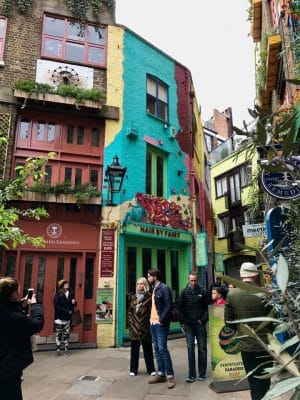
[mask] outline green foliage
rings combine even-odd
[[[28,158],[24,166],[17,167],[18,176],[10,182],[2,182],[0,189],[0,247],[8,249],[11,247],[15,249],[18,244],[31,244],[34,246],[44,246],[45,244],[43,237],[32,237],[25,233],[18,227],[16,225],[19,219],[24,217],[36,220],[49,216],[44,208],[26,209],[20,209],[10,206],[9,202],[17,197],[22,198],[24,191],[32,182],[36,182],[36,184],[43,178],[44,174],[42,169],[48,160],[44,158]],[[53,157],[53,153],[49,153],[49,157]]]
[[[108,7],[112,7],[114,3],[113,0],[65,0],[66,3],[69,10],[74,17],[78,18],[79,21],[86,22],[88,9],[91,8],[94,18],[98,21],[100,21],[100,17],[101,9],[105,3]],[[2,11],[4,15],[10,15],[14,6],[20,14],[26,14],[32,4],[32,0],[3,0],[3,9]]]
[[[80,204],[94,197],[99,197],[100,195],[100,193],[97,188],[93,185],[89,183],[81,185],[79,185],[75,186],[74,191],[76,202]]]
[[[104,97],[100,90],[96,89],[83,89],[78,87],[74,85],[62,85],[56,88],[51,86],[47,84],[38,83],[34,81],[24,80],[19,80],[14,83],[13,88],[14,89],[22,90],[28,92],[28,93],[55,94],[65,97],[72,97],[76,99],[76,103],[81,104],[86,100],[100,101],[104,99]]]

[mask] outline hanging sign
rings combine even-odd
[[[207,243],[207,236],[206,232],[201,232],[196,234],[195,243],[196,256],[195,259],[196,266],[201,267],[206,267],[208,264]]]

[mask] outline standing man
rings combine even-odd
[[[149,380],[149,384],[154,384],[168,381],[167,382],[168,389],[171,389],[175,387],[174,373],[172,363],[169,351],[167,347],[167,338],[169,330],[171,316],[172,302],[172,294],[170,288],[161,282],[161,274],[159,270],[153,268],[148,271],[148,280],[153,289],[152,296],[152,302],[150,320],[150,327],[157,365],[158,373]]]
[[[245,370],[247,374],[255,368],[255,372],[248,377],[252,400],[259,400],[263,398],[265,394],[269,389],[270,385],[270,379],[261,379],[254,377],[261,375],[264,369],[272,367],[271,357],[259,344],[256,340],[244,335],[238,325],[238,336],[242,336],[239,340],[239,346]],[[272,307],[265,304],[263,299],[240,288],[236,288],[228,293],[227,300],[225,307],[225,320],[227,324],[231,321],[248,318],[269,316],[270,312],[272,311]],[[241,265],[240,274],[242,281],[252,285],[258,285],[259,275],[256,265],[250,262],[246,262]],[[257,331],[257,335],[266,343],[268,343],[267,337],[267,333],[272,332],[272,328],[269,324]],[[255,323],[247,323],[255,332],[260,322]],[[229,326],[236,330],[236,323]],[[263,366],[256,369],[263,362]],[[266,363],[269,359],[270,363]]]
[[[207,358],[207,336],[206,325],[208,318],[208,305],[210,300],[208,292],[199,285],[197,272],[190,272],[188,276],[189,282],[185,289],[182,290],[179,299],[179,320],[186,337],[186,341],[188,353],[188,360],[189,372],[185,382],[191,383],[195,381],[196,377],[195,346],[195,337],[197,341],[198,353],[198,367],[199,375],[198,380],[203,381],[206,379]]]

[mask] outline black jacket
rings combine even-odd
[[[161,281],[155,289],[154,295],[155,303],[158,315],[159,315],[159,320],[161,325],[169,324],[171,319],[172,301],[172,293],[170,288],[163,283]]]
[[[62,320],[69,321],[74,310],[75,304],[71,303],[74,298],[73,294],[70,291],[68,298],[65,296],[63,292],[59,291],[55,296],[53,302],[54,300],[55,316],[55,320],[58,319]]]
[[[179,322],[182,324],[191,325],[195,323],[200,320],[204,324],[206,324],[208,317],[208,305],[210,301],[209,295],[207,291],[199,286],[198,284],[193,291],[189,284],[181,293],[179,299]]]
[[[21,306],[21,302],[10,301],[0,303],[0,379],[2,380],[20,373],[24,369],[33,362],[30,336],[41,331],[44,323],[43,310],[43,306],[39,304],[31,304],[31,315],[27,316]]]

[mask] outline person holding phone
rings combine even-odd
[[[0,379],[0,396],[1,400],[22,400],[21,379],[24,369],[33,362],[33,357],[31,345],[31,336],[41,331],[44,323],[44,314],[42,305],[36,303],[36,297],[33,292],[30,300],[27,296],[21,300],[19,283],[16,279],[9,277],[0,277]]]
[[[74,312],[74,308],[77,302],[76,301],[73,294],[69,291],[69,283],[66,279],[62,279],[57,283],[58,290],[54,298],[55,319],[56,339],[56,348],[55,357],[59,357],[61,353],[61,348],[63,344],[64,350],[64,355],[69,357],[69,353],[68,349],[69,343],[70,321],[72,313]]]

